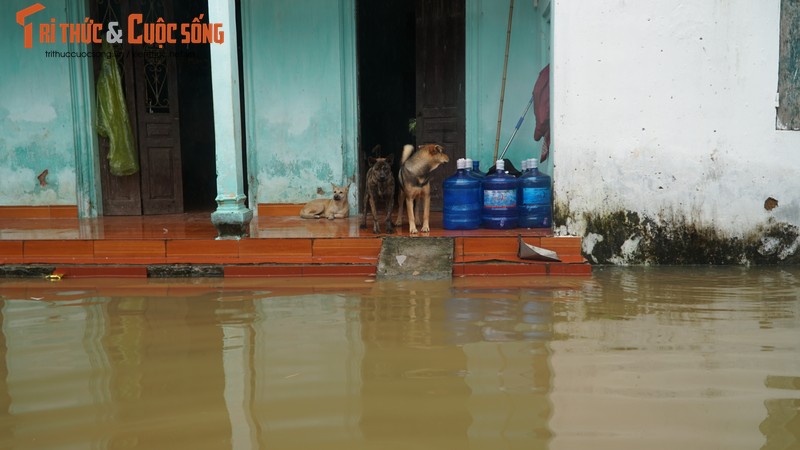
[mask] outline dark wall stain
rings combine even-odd
[[[632,211],[617,211],[605,214],[583,213],[578,217],[569,211],[569,207],[557,203],[554,208],[554,222],[557,228],[567,224],[569,219],[586,221],[585,237],[592,233],[602,236],[602,241],[596,242],[590,254],[583,254],[588,260],[596,264],[613,264],[614,257],[623,255],[622,245],[629,240],[639,240],[638,249],[625,255],[629,264],[674,265],[727,265],[750,264],[757,265],[800,264],[800,249],[795,247],[800,231],[795,225],[771,221],[743,236],[729,236],[710,226],[699,226],[685,219],[678,219],[667,222],[659,221]]]
[[[778,91],[780,95],[778,111],[778,129],[800,130],[800,77],[798,73],[800,69],[800,2],[796,0],[781,0],[780,34],[780,53],[778,83]]]

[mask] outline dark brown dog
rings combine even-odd
[[[377,214],[378,209],[375,203],[381,201],[386,207],[386,233],[393,234],[394,230],[391,218],[392,211],[394,207],[394,200],[395,180],[392,171],[393,154],[391,154],[384,158],[369,157],[368,159],[370,166],[366,175],[364,202],[361,224],[360,228],[367,228],[367,214],[371,212],[373,223],[373,232],[380,235],[380,226]]]
[[[418,231],[416,226],[419,222],[418,211],[415,218],[415,201],[418,207],[420,199],[423,203],[422,232],[426,233],[430,231],[429,223],[430,207],[430,177],[432,172],[441,165],[446,163],[450,160],[440,145],[432,144],[421,145],[415,153],[412,145],[404,146],[398,178],[400,186],[398,213],[395,225],[401,228],[403,221],[403,208],[405,204],[407,210],[409,223],[409,232],[415,235]]]

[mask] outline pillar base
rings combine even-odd
[[[216,239],[220,240],[229,239],[237,240],[248,236],[249,232],[249,225],[253,216],[253,212],[244,206],[244,198],[232,200],[218,200],[218,207],[216,211],[211,214],[211,221],[219,233]]]

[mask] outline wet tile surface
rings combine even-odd
[[[281,207],[264,208],[262,212],[276,212],[284,215],[254,217],[250,225],[250,235],[240,240],[216,240],[217,232],[210,220],[210,212],[154,216],[101,217],[93,219],[78,219],[71,216],[73,208],[41,208],[34,211],[36,218],[19,218],[22,212],[7,207],[0,216],[0,264],[25,264],[46,263],[80,265],[211,264],[253,266],[225,269],[226,276],[373,275],[383,236],[410,236],[407,224],[395,234],[374,234],[371,228],[361,229],[358,215],[344,220],[304,219],[288,214],[295,206]],[[477,230],[443,230],[441,212],[432,212],[431,232],[414,236],[422,239],[429,237],[450,237],[454,239],[454,275],[575,274],[591,273],[591,269],[581,255],[581,239],[577,237],[552,237],[549,229]],[[541,263],[518,259],[517,254],[519,236],[527,243],[557,251],[563,263]],[[559,265],[587,266],[583,268],[552,268]],[[89,271],[72,271],[76,275],[93,273]]]

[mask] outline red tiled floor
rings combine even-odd
[[[161,240],[97,240],[94,245],[94,255],[98,258],[118,258],[122,257],[139,258],[164,258],[166,255],[165,241]]]
[[[23,256],[26,262],[57,262],[75,260],[85,260],[94,258],[94,241],[90,240],[29,240],[24,242],[23,252]]]
[[[11,259],[16,259],[21,260],[23,256],[23,241],[0,241],[0,260]]]
[[[376,261],[381,247],[382,239],[372,238],[351,238],[347,239],[314,239],[312,253],[315,261],[328,262],[339,262],[362,263],[369,261]]]
[[[542,237],[538,245],[525,239],[528,243],[552,250],[561,255],[581,255],[581,237]]]
[[[67,218],[78,219],[78,211],[77,206],[67,205],[69,206],[61,206],[58,205],[54,206],[49,206],[49,217],[54,219],[59,218]]]
[[[463,242],[464,254],[465,258],[469,256],[480,255],[508,255],[516,257],[519,247],[518,242],[516,237],[512,239],[496,237],[464,237]]]
[[[93,219],[77,219],[71,216],[70,207],[50,209],[66,218],[15,218],[20,212],[6,206],[0,210],[0,264],[49,263],[75,265],[91,265],[210,264],[223,264],[226,276],[374,275],[383,236],[409,236],[407,225],[393,235],[374,235],[371,228],[361,230],[359,216],[341,220],[306,220],[292,215],[255,217],[250,226],[250,236],[239,240],[215,240],[217,233],[210,220],[210,212],[160,216],[104,217]],[[534,275],[543,273],[584,274],[592,271],[581,255],[581,239],[577,237],[552,237],[546,229],[490,230],[444,230],[441,226],[441,213],[433,212],[431,219],[432,232],[415,237],[454,237],[454,276],[504,274]],[[519,236],[527,243],[557,251],[563,262],[546,265],[517,258]],[[289,214],[298,205],[287,205],[283,212]]]
[[[227,262],[236,262],[239,257],[239,241],[233,240],[215,240],[193,239],[166,240],[166,252],[167,262],[182,263],[204,263]]]
[[[312,255],[312,243],[311,239],[288,239],[269,238],[265,239],[244,239],[239,242],[239,257],[244,262],[278,262],[285,261],[310,262]]]
[[[0,206],[0,219],[8,219],[12,218],[23,219],[34,218],[43,219],[50,218],[50,211],[48,206],[16,207],[18,206]]]
[[[298,216],[303,206],[301,203],[293,203],[289,204],[258,204],[258,217],[274,217],[285,216],[294,217]]]

